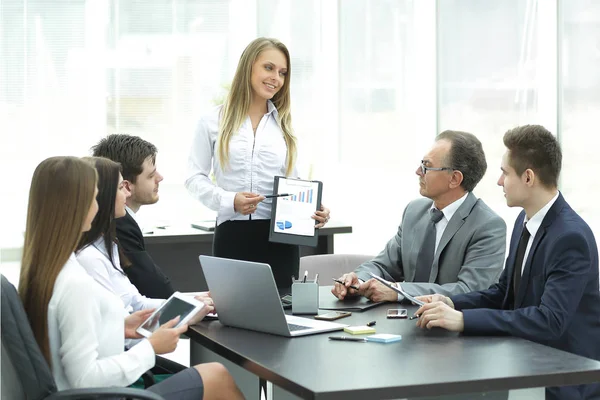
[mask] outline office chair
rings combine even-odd
[[[49,366],[42,354],[34,336],[21,301],[14,286],[2,275],[0,291],[1,301],[1,399],[13,400],[26,399],[40,400],[125,398],[145,400],[164,400],[162,396],[144,390],[118,387],[102,388],[76,389],[58,391]]]
[[[374,256],[353,254],[326,254],[320,255],[305,256],[300,258],[300,276],[303,276],[304,271],[308,270],[308,276],[312,278],[317,272],[319,275],[319,285],[322,286],[334,285],[332,278],[339,278],[342,274],[354,271],[359,265],[373,258]]]

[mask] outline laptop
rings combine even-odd
[[[220,323],[224,325],[288,337],[294,337],[326,332],[341,330],[348,325],[288,315],[284,313],[280,298],[271,269],[268,264],[237,260],[201,255],[199,260],[212,297],[216,305]]]

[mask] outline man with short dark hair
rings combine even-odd
[[[360,294],[374,301],[402,301],[403,297],[369,276],[372,273],[389,281],[402,282],[402,287],[408,294],[421,295],[439,292],[451,295],[484,289],[495,282],[502,269],[506,244],[506,226],[503,220],[471,192],[485,174],[487,166],[481,142],[472,134],[458,131],[445,131],[438,135],[432,148],[424,157],[416,171],[420,182],[420,192],[425,198],[412,201],[406,208],[397,233],[378,256],[360,266],[353,272],[343,275],[340,279],[344,284],[337,283],[331,292],[341,299],[348,295]],[[358,291],[350,287],[359,285]]]
[[[594,236],[588,225],[567,203],[557,187],[562,161],[562,153],[556,138],[540,125],[526,125],[509,130],[504,137],[506,151],[503,157],[498,185],[503,187],[508,206],[524,208],[515,223],[505,267],[498,283],[486,290],[452,296],[434,295],[421,297],[427,303],[416,312],[419,316],[418,326],[425,328],[439,327],[472,335],[512,335],[600,361],[600,307],[598,250]],[[546,388],[546,398],[561,399],[600,399],[600,384],[587,385]]]
[[[141,294],[151,298],[169,298],[174,291],[169,278],[165,275],[159,266],[155,264],[145,248],[144,237],[136,219],[136,214],[142,205],[155,204],[159,198],[158,189],[163,177],[157,170],[155,164],[157,149],[154,145],[136,136],[120,134],[113,134],[104,138],[96,145],[92,147],[93,156],[108,158],[121,164],[124,185],[131,194],[126,201],[127,216],[116,220],[117,237],[125,256],[121,263],[130,280],[137,288]]]

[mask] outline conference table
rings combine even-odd
[[[174,287],[183,292],[191,292],[208,290],[198,259],[198,255],[212,255],[212,245],[214,232],[194,228],[190,225],[184,226],[155,227],[144,233],[144,238],[146,249],[155,262],[171,280]],[[300,246],[300,256],[320,254],[334,254],[334,236],[338,234],[352,233],[352,227],[343,223],[332,220],[324,227],[319,230],[318,243],[316,247]]]
[[[221,361],[230,370],[247,399],[259,399],[259,390],[266,386],[267,398],[286,399],[394,399],[398,398],[489,399],[544,399],[544,387],[600,382],[600,362],[514,337],[482,337],[468,336],[439,329],[425,330],[416,327],[416,320],[402,319],[386,319],[386,309],[391,308],[407,308],[410,316],[416,311],[417,306],[387,303],[362,312],[355,312],[350,316],[336,321],[351,325],[362,325],[375,320],[377,333],[402,334],[402,341],[391,343],[330,341],[327,336],[352,335],[342,332],[325,333],[293,338],[289,338],[224,326],[218,321],[204,321],[189,328],[191,364],[210,361]],[[324,286],[320,288],[320,296],[331,296],[330,287]]]

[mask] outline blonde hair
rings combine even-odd
[[[240,128],[247,117],[252,99],[251,77],[253,65],[262,51],[271,48],[279,49],[285,56],[287,61],[287,74],[282,87],[271,99],[278,112],[277,122],[283,133],[287,148],[287,158],[286,175],[288,176],[292,173],[296,160],[297,146],[291,125],[291,103],[290,92],[291,66],[289,52],[286,46],[276,39],[260,37],[256,39],[249,44],[243,52],[240,58],[229,93],[221,111],[221,117],[219,127],[218,150],[218,159],[223,169],[229,162],[229,144],[232,137]]]
[[[37,342],[46,360],[51,366],[50,349],[48,334],[48,307],[57,277],[75,249],[82,235],[82,229],[94,197],[97,178],[95,169],[88,163],[75,157],[51,157],[40,163],[33,174],[29,195],[26,228],[19,284],[19,293]]]

